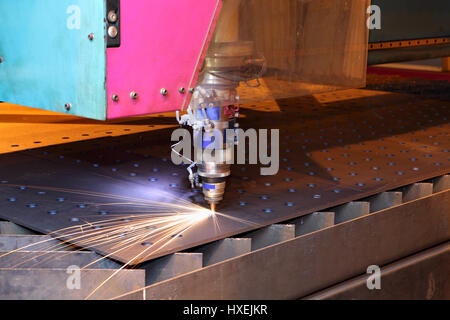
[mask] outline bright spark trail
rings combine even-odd
[[[243,223],[254,225],[253,223],[210,210],[183,199],[174,198],[172,202],[166,202],[134,198],[95,192],[36,186],[25,186],[29,188],[56,191],[89,196],[119,200],[121,202],[107,203],[91,203],[95,205],[105,207],[110,206],[123,207],[128,210],[132,209],[132,213],[122,214],[108,214],[108,218],[99,220],[98,216],[84,217],[84,223],[54,231],[50,235],[52,239],[28,245],[13,251],[0,255],[0,259],[12,253],[26,250],[56,239],[63,241],[63,243],[51,246],[38,257],[47,256],[36,265],[52,258],[52,251],[59,250],[65,246],[72,248],[67,253],[95,247],[107,247],[108,254],[80,268],[87,269],[104,259],[110,258],[140,244],[142,248],[139,253],[129,259],[123,266],[118,269],[87,296],[86,300],[90,298],[103,286],[122,270],[131,268],[153,256],[180,236],[187,232],[192,228],[211,218],[215,228],[221,230],[216,217],[220,216]],[[34,258],[18,261],[13,267],[17,268]],[[15,187],[19,185],[9,185]]]

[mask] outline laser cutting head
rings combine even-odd
[[[236,90],[242,82],[246,83],[251,80],[259,78],[263,72],[265,65],[264,59],[257,59],[253,42],[239,41],[231,42],[216,43],[206,56],[204,68],[197,86],[194,91],[192,99],[186,114],[178,120],[181,125],[188,125],[193,128],[195,153],[196,157],[189,169],[192,186],[202,187],[205,201],[213,208],[223,200],[226,187],[227,177],[231,175],[231,165],[233,161],[234,147],[237,141],[228,139],[227,134],[230,129],[234,131],[238,127],[237,120],[239,116],[239,97]],[[195,175],[192,170],[193,165],[197,167]]]
[[[238,108],[234,106],[220,107],[211,107],[207,108],[200,108],[193,110],[188,110],[188,114],[183,116],[179,121],[182,124],[189,124],[193,129],[194,151],[194,160],[188,159],[191,164],[188,168],[189,178],[192,188],[202,188],[205,201],[213,207],[220,203],[223,199],[226,187],[226,180],[231,174],[231,164],[233,159],[235,142],[233,134],[233,140],[227,139],[227,135],[230,128],[234,134],[235,120],[238,116]]]

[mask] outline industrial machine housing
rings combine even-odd
[[[323,189],[333,194],[325,200],[318,191],[310,195],[305,192],[294,201],[282,194],[296,193],[302,183],[274,192],[280,199],[280,208],[264,208],[257,214],[238,211],[271,197],[253,185],[259,200],[249,203],[241,199],[238,204],[230,206],[230,198],[244,190],[226,184],[237,168],[230,163],[231,148],[235,148],[235,141],[226,140],[226,130],[266,126],[270,119],[262,120],[251,113],[240,121],[240,106],[267,100],[285,101],[290,98],[364,87],[368,65],[398,61],[450,56],[450,24],[439,12],[439,6],[445,7],[445,1],[439,1],[427,7],[429,16],[424,13],[421,1],[408,1],[408,10],[399,1],[367,0],[164,0],[28,0],[14,1],[0,0],[0,101],[97,120],[107,121],[177,111],[172,123],[189,127],[195,137],[200,136],[200,151],[214,149],[216,159],[189,160],[183,170],[187,185],[202,192],[202,205],[208,205],[214,211],[235,212],[233,219],[218,217],[223,233],[215,231],[213,221],[194,229],[195,236],[184,235],[183,244],[171,243],[132,263],[139,264],[182,250],[292,219],[360,199],[426,179],[447,179],[448,167],[433,168],[424,173],[399,174],[388,182],[377,181],[381,186],[351,180],[353,187],[324,183]],[[53,186],[51,181],[69,176],[67,185],[61,184],[60,188],[81,187],[84,181],[81,176],[89,176],[92,192],[106,190],[99,178],[74,168],[73,176],[67,175],[67,168],[61,165],[47,182],[43,176],[36,180],[22,180],[17,185],[38,181]],[[312,161],[298,155],[294,167],[287,167],[286,172],[296,171],[299,178],[310,175],[317,179],[307,187],[313,189],[327,179],[340,179],[328,173],[336,169],[330,167],[308,172]],[[32,217],[22,217],[14,207],[8,207],[8,213],[0,212],[3,217],[47,234],[75,222],[65,218],[47,229],[44,220],[35,223]],[[167,191],[155,186],[150,194],[132,187],[128,181],[114,188],[123,189],[121,196],[142,196],[155,201],[165,197]],[[273,122],[286,132],[300,136],[292,145],[308,142],[304,132],[297,132],[293,122],[279,117]],[[382,7],[382,29],[367,30],[370,4]],[[385,262],[391,261],[448,240],[448,228],[438,238],[421,247],[392,254]],[[448,222],[448,195],[439,194],[442,208],[436,210],[434,223]],[[397,14],[406,10],[408,18],[426,17],[408,28],[398,27]],[[18,170],[10,162],[20,163],[23,167],[27,162],[19,153],[17,161],[8,161],[2,174],[8,176],[7,168]],[[315,292],[341,280],[334,279],[323,286],[313,284],[302,294]],[[111,256],[124,263],[140,249]],[[173,193],[180,198],[190,198],[192,190],[181,188]],[[44,171],[53,172],[53,167],[44,160],[34,164]],[[108,255],[112,250],[110,246],[93,246],[96,251]],[[15,200],[16,186],[7,185],[5,193]],[[167,141],[167,152],[176,152],[176,146]],[[280,174],[286,183],[294,180],[284,172]],[[150,140],[155,150],[159,150],[156,137]],[[287,106],[283,112],[294,114]],[[325,145],[322,153],[330,153]],[[319,130],[315,136],[323,139]],[[252,223],[243,223],[238,218]]]

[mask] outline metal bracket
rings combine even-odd
[[[121,43],[120,20],[120,0],[106,0],[106,12],[107,34],[107,48],[116,47],[120,47]]]

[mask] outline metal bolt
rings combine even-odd
[[[70,111],[72,106],[71,103],[66,103],[65,105],[65,109],[68,111]]]
[[[184,87],[180,87],[182,88],[179,88],[179,92],[182,94],[183,94],[187,91],[186,90]]]
[[[114,26],[110,26],[108,29],[108,34],[110,38],[116,38],[118,35],[118,29]]]
[[[111,10],[110,12],[109,10],[108,17],[108,21],[111,23],[116,23],[118,19],[117,13],[115,11]]]
[[[190,88],[189,91],[189,93],[193,94],[195,92],[195,88]]]
[[[164,88],[163,87],[160,91],[161,95],[166,96],[167,96],[168,92],[168,90]]]
[[[119,101],[119,96],[117,94],[113,94],[111,97],[112,101],[116,101],[115,102]]]
[[[94,33],[90,33],[88,36],[88,39],[91,41],[93,41],[95,37]]]
[[[133,91],[133,92],[130,93],[130,95],[131,99],[136,100],[138,98],[138,94],[137,93]]]

